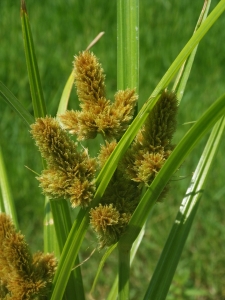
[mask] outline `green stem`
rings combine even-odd
[[[68,202],[65,200],[63,200],[50,200],[51,207],[51,211],[53,216],[54,222],[54,226],[57,238],[59,248],[59,252],[61,253],[66,242],[68,236],[71,229],[72,225],[71,217]],[[80,267],[76,267],[71,273],[69,278],[64,297],[68,300],[81,300],[85,299],[82,277]],[[78,266],[80,264],[79,260],[79,256],[77,256],[75,262],[75,266]]]
[[[201,197],[204,192],[207,178],[210,173],[210,169],[214,160],[217,151],[222,138],[225,126],[225,122],[224,117],[217,122],[213,129],[203,152],[200,160],[193,176],[189,187],[178,211],[176,219],[169,235],[158,263],[146,293],[144,300],[152,299],[165,300],[177,266],[184,246],[192,225]]]
[[[194,60],[198,48],[198,44],[191,53],[189,57],[187,59],[183,64],[178,74],[172,89],[176,93],[178,101],[180,102],[183,96],[187,81],[189,77]],[[203,23],[207,16],[211,2],[211,0],[205,0],[204,4],[197,23],[194,32],[195,33],[202,23]]]
[[[9,184],[8,177],[6,172],[5,163],[4,163],[2,151],[0,145],[0,188],[2,196],[2,201],[0,201],[0,212],[4,212],[8,215],[10,216],[13,221],[14,226],[18,229],[18,223],[16,211],[14,202]]]
[[[117,88],[124,90],[128,88],[132,89],[135,88],[137,94],[139,89],[139,0],[117,0],[117,32],[118,36],[117,53]],[[130,262],[130,250],[125,249],[119,245],[119,299],[124,300],[129,298],[129,284]],[[136,107],[135,117],[136,116],[138,108]]]
[[[130,265],[130,248],[127,248],[123,247],[123,244],[119,242],[118,244],[119,258],[119,286],[118,284],[119,290],[119,300],[125,300],[129,299],[129,285]]]
[[[136,253],[139,247],[144,235],[145,231],[145,227],[144,225],[138,237],[133,244],[130,253],[130,266],[131,266],[136,255]],[[113,285],[108,295],[107,300],[115,300],[117,299],[118,289],[118,274],[115,278]]]
[[[139,89],[139,0],[117,0],[117,34],[118,38],[117,49],[117,86],[118,90],[122,89],[123,90],[127,88],[135,88],[137,93]]]
[[[47,115],[47,111],[45,103],[44,98],[41,81],[36,57],[34,46],[32,34],[25,2],[24,0],[21,0],[21,19],[23,36],[24,44],[25,55],[27,66],[29,81],[31,94],[35,118],[41,117],[45,117]]]

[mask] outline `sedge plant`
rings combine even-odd
[[[118,258],[118,273],[107,299],[129,300],[130,266],[143,236],[146,221],[155,206],[156,202],[163,201],[168,191],[171,178],[204,135],[214,127],[192,179],[191,184],[179,208],[176,219],[151,280],[145,294],[144,299],[166,299],[167,294],[199,204],[201,192],[204,186],[224,128],[225,96],[218,98],[195,123],[177,145],[173,145],[173,136],[176,130],[176,117],[191,69],[199,42],[225,9],[225,0],[220,1],[207,18],[211,0],[205,0],[193,35],[179,54],[141,109],[138,105],[139,81],[139,0],[117,1],[118,42],[117,49],[117,89],[112,100],[107,98],[107,90],[105,84],[105,74],[99,58],[88,48],[74,56],[73,70],[64,89],[56,116],[50,116],[45,103],[25,1],[21,0],[21,17],[25,51],[34,115],[33,117],[1,82],[0,88],[1,96],[18,114],[25,122],[43,159],[43,170],[36,178],[45,197],[44,236],[44,253],[40,252],[32,255],[24,238],[19,231],[14,204],[10,196],[7,179],[3,161],[1,156],[1,186],[2,194],[0,222],[1,255],[0,260],[0,299],[85,299],[86,290],[84,290],[79,251],[88,228],[91,227],[98,237],[98,249],[107,249],[98,268],[92,291],[97,283],[102,266],[113,250],[117,248]],[[94,139],[100,135],[103,141],[96,156],[91,157],[87,148],[81,145],[84,140]],[[71,89],[75,85],[79,101],[79,110],[67,110]],[[75,221],[71,219],[70,210],[78,210]],[[173,87],[169,85],[176,76]]]

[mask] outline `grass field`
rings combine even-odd
[[[105,35],[93,48],[93,52],[98,56],[106,73],[106,85],[109,99],[116,92],[116,1],[103,1],[97,0],[35,1],[27,0],[27,6],[31,24],[43,88],[49,114],[55,115],[61,94],[72,67],[73,56],[85,48],[100,31],[104,31]],[[225,143],[223,142],[215,160],[191,233],[185,248],[167,299],[171,300],[196,299],[202,300],[214,299],[218,300],[225,299],[224,279],[225,275],[225,215],[224,157]],[[192,34],[203,4],[200,0],[196,1],[162,0],[153,1],[141,0],[140,8],[140,106],[145,102],[158,82]],[[41,158],[27,129],[19,118],[4,102],[0,99],[0,140],[21,228],[33,250],[42,249],[43,208],[43,199],[34,174],[23,166],[27,166],[37,172],[41,171]],[[178,119],[178,129],[174,139],[175,144],[191,126],[183,123],[193,121],[201,115],[209,105],[225,91],[224,79],[225,51],[225,15],[223,15],[200,43],[190,78],[180,108]],[[131,289],[131,299],[142,299],[146,288],[187,187],[206,141],[206,138],[193,152],[181,168],[171,185],[171,189],[163,203],[157,205],[148,223],[145,237],[139,251],[132,269]],[[24,55],[20,19],[20,1],[2,0],[0,4],[0,79],[32,113],[31,99]],[[116,256],[112,256],[105,266],[95,297],[102,300],[109,289],[115,269]],[[83,266],[83,270],[87,292],[93,279],[92,268],[94,271],[102,253],[96,253]],[[90,231],[84,244],[81,260],[86,258],[97,244],[94,234]],[[71,108],[77,108],[77,96],[74,88],[69,106]],[[216,4],[220,1],[212,1],[211,10]],[[185,179],[178,178],[183,175]]]

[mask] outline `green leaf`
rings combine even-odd
[[[143,226],[141,231],[137,238],[133,244],[131,250],[130,261],[131,266],[136,255],[136,253],[139,247],[144,236],[145,230],[145,226]],[[115,279],[112,287],[109,294],[108,295],[107,300],[116,300],[118,295],[118,274]]]
[[[154,180],[147,190],[131,218],[128,228],[124,235],[122,240],[125,245],[131,245],[135,239],[145,222],[158,197],[174,173],[179,167],[201,139],[213,126],[225,112],[225,95],[223,95],[213,103],[198,121],[192,127],[178,144],[171,154]]]
[[[111,254],[113,251],[117,246],[117,244],[113,244],[115,245],[110,246],[106,251],[101,260],[98,266],[98,269],[95,276],[90,293],[93,293],[99,277],[101,271],[107,259]]]
[[[62,94],[59,105],[57,113],[57,115],[59,115],[63,113],[67,110],[68,103],[72,88],[74,81],[74,71],[72,71],[67,81]]]
[[[45,253],[54,252],[54,254],[59,260],[60,255],[60,251],[59,244],[57,240],[55,228],[55,224],[53,218],[52,212],[51,210],[51,206],[50,202],[53,201],[46,196],[45,199],[45,208],[44,213],[45,211],[44,218],[44,251]]]
[[[201,197],[204,191],[208,175],[220,143],[225,126],[224,116],[214,127],[203,152],[188,189],[179,209],[174,224],[168,237],[160,258],[146,293],[144,300],[153,299],[161,300],[166,299],[167,294],[180,258],[183,249],[192,225],[192,223],[197,211]]]
[[[136,92],[138,93],[139,85],[139,0],[131,0],[127,1],[119,0],[117,2],[117,60],[117,90],[123,90],[127,88],[136,88]]]
[[[137,94],[139,91],[139,0],[131,0],[127,1],[119,0],[117,2],[117,72],[117,86],[118,90],[125,90],[126,88],[135,89]],[[130,250],[124,249],[118,245],[119,263],[119,299],[122,300],[129,298],[129,283],[130,261]],[[137,114],[138,107],[136,107],[134,116],[138,115]]]
[[[22,119],[29,128],[30,128],[30,123],[31,125],[34,121],[34,118],[24,107],[19,101],[5,85],[0,81],[0,94],[7,104],[9,104],[12,108]]]
[[[62,198],[57,200],[50,200],[51,210],[53,216],[54,222],[54,227],[50,228],[50,229],[54,230],[53,234],[56,234],[59,248],[59,253],[61,254],[72,226],[72,222],[68,202]],[[77,267],[71,272],[69,280],[66,289],[64,297],[68,300],[80,300],[85,299],[82,276],[80,267]],[[76,267],[77,266],[80,264],[78,255],[75,262]],[[49,226],[53,225],[51,221]]]
[[[178,101],[180,102],[183,96],[187,81],[189,77],[194,60],[197,51],[198,45],[197,45],[192,52],[185,62],[183,64],[178,74],[172,90],[176,93]],[[196,31],[204,21],[206,19],[211,2],[211,0],[205,0],[204,4],[197,23],[194,32],[196,32]]]
[[[22,0],[21,3],[21,16],[22,28],[24,43],[24,47],[26,60],[29,79],[30,87],[35,118],[42,117],[46,117],[47,113],[46,107],[43,94],[41,82],[39,73],[37,61],[34,47],[32,34],[30,26],[26,7],[25,2],[26,1]]]
[[[53,284],[53,291],[51,299],[62,299],[71,270],[75,265],[75,260],[77,256],[82,242],[87,228],[89,223],[88,210],[82,209],[79,213],[77,218],[72,227],[63,250],[59,263],[54,279]],[[76,225],[82,225],[79,227]]]
[[[14,202],[7,175],[3,157],[1,146],[0,147],[0,187],[2,196],[2,200],[0,204],[1,204],[0,209],[1,212],[5,212],[6,214],[10,216],[13,221],[13,223],[17,230],[18,229],[19,229],[16,211],[15,208]]]

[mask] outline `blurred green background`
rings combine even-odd
[[[26,0],[43,87],[49,115],[55,116],[62,91],[71,70],[74,55],[85,48],[100,31],[104,31],[105,35],[92,49],[101,62],[106,74],[107,95],[110,100],[116,91],[116,1],[90,0],[38,1]],[[225,144],[223,141],[217,154],[191,233],[184,250],[167,299],[171,300],[176,299],[225,299],[225,218],[224,198],[225,194],[224,158]],[[140,8],[140,106],[144,103],[165,72],[191,36],[204,1],[157,0],[153,1],[141,0]],[[0,139],[12,191],[18,214],[20,227],[33,251],[41,250],[43,246],[42,232],[43,228],[43,199],[34,174],[25,168],[25,165],[37,172],[41,173],[41,163],[40,156],[26,127],[16,114],[0,98]],[[180,108],[178,119],[178,129],[174,139],[175,144],[191,126],[183,123],[196,120],[215,99],[225,92],[224,70],[225,62],[225,15],[222,16],[200,44],[192,71]],[[185,162],[171,184],[171,189],[163,203],[157,204],[147,226],[145,237],[132,267],[131,286],[131,299],[142,299],[153,271],[173,222],[205,143],[205,138]],[[0,79],[16,96],[32,114],[32,108],[23,45],[20,20],[20,1],[10,0],[0,0]],[[117,258],[115,253],[105,265],[94,299],[104,299],[111,285],[115,270]],[[86,288],[88,292],[97,266],[102,253],[97,252],[82,266]],[[90,230],[82,248],[81,261],[86,258],[97,245],[96,236]],[[75,88],[71,97],[69,108],[78,108]],[[212,1],[211,10],[220,1]],[[178,176],[185,176],[184,180]]]

